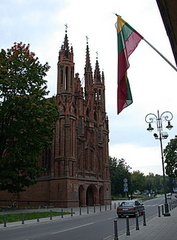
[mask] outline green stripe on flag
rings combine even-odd
[[[118,39],[117,37],[118,43],[118,54],[120,54],[125,48],[125,43],[126,41],[130,36],[134,30],[129,24],[125,23],[121,30],[118,34]]]

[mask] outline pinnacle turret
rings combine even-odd
[[[69,46],[69,42],[67,33],[67,29],[68,27],[66,23],[65,28],[65,35],[63,45],[61,47],[60,53],[61,51],[64,58],[69,60],[72,61],[73,61],[73,49],[72,45],[70,48]]]
[[[65,51],[65,57],[67,57],[68,59],[69,53],[69,45],[67,33],[67,29],[68,27],[66,23],[65,28],[66,26],[65,31],[64,43],[61,48],[63,48],[61,49]]]
[[[89,89],[90,91],[90,88],[93,84],[93,80],[92,69],[90,61],[90,55],[88,43],[88,37],[86,37],[87,42],[86,49],[86,56],[85,71],[85,86],[89,86],[85,88],[87,88],[87,90]]]
[[[96,58],[96,62],[94,74],[94,84],[98,84],[101,83],[101,75],[99,66],[98,57]]]
[[[88,43],[88,37],[86,37],[87,41],[86,52],[86,63],[85,67],[86,71],[92,71],[92,69],[90,61],[90,55]]]

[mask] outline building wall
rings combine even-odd
[[[109,136],[108,119],[105,108],[105,96],[104,73],[100,73],[98,59],[96,59],[94,74],[90,62],[90,56],[88,42],[86,48],[85,73],[84,72],[85,83],[85,87],[83,88],[78,74],[74,74],[74,58],[73,47],[70,48],[67,33],[65,32],[64,42],[59,52],[58,60],[57,91],[56,99],[60,114],[60,118],[56,123],[54,131],[55,133],[52,146],[44,150],[43,155],[39,160],[40,164],[47,168],[43,176],[38,180],[37,184],[26,189],[26,191],[13,196],[4,192],[0,196],[0,201],[14,198],[18,200],[19,205],[41,206],[46,205],[61,207],[73,207],[91,205],[110,204],[111,192],[109,169],[109,155],[108,146]]]

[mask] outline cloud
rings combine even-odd
[[[64,24],[68,23],[68,33],[69,43],[73,45],[74,52],[75,72],[79,73],[82,80],[84,75],[86,44],[86,36],[89,37],[90,56],[93,70],[95,66],[96,54],[98,50],[98,58],[101,70],[105,71],[106,99],[106,109],[109,119],[110,137],[110,152],[112,157],[123,158],[131,163],[133,168],[137,168],[142,171],[149,172],[152,168],[158,172],[161,168],[161,164],[158,157],[154,158],[155,149],[159,147],[153,136],[146,131],[147,125],[145,118],[146,114],[151,112],[156,113],[159,108],[161,113],[167,110],[172,112],[174,116],[172,123],[175,127],[171,132],[169,139],[176,135],[177,110],[176,105],[176,91],[177,87],[176,72],[153,50],[142,40],[129,59],[130,63],[128,74],[133,97],[133,104],[117,115],[117,41],[115,25],[116,17],[113,12],[117,13],[141,34],[174,64],[174,60],[169,41],[156,2],[153,0],[144,1],[140,0],[112,0],[108,1],[96,0],[90,0],[89,3],[85,0],[42,0],[15,0],[7,0],[0,3],[1,18],[0,27],[1,34],[0,43],[0,47],[6,49],[11,47],[14,42],[19,42],[30,43],[30,49],[38,56],[41,63],[49,62],[51,68],[47,75],[48,87],[52,95],[56,94],[58,53],[64,39],[65,29]],[[157,161],[159,165],[156,166]]]
[[[158,146],[154,147],[143,147],[139,145],[133,144],[112,144],[109,149],[110,153],[109,155],[118,159],[119,159],[123,158],[128,165],[132,168],[131,171],[138,171],[142,172],[146,175],[147,175],[151,172],[155,174],[159,174],[162,175],[161,158],[160,152],[160,148]]]

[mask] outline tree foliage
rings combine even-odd
[[[171,139],[170,141],[164,150],[165,161],[166,165],[166,171],[167,175],[173,178],[176,178],[177,176],[177,139],[175,138],[176,139]]]
[[[34,53],[30,52],[29,46],[21,43],[15,43],[14,46],[6,51],[2,49],[0,53],[0,190],[7,190],[14,193],[17,192],[22,191],[25,187],[35,183],[36,178],[41,175],[42,168],[38,166],[38,158],[43,148],[51,143],[53,135],[52,127],[54,122],[58,119],[58,110],[54,98],[46,99],[48,94],[46,82],[44,79],[49,69],[48,63],[41,65]]]
[[[119,159],[119,160],[116,158],[109,157],[110,174],[111,182],[111,191],[113,196],[117,196],[121,194],[124,194],[123,190],[124,178],[127,178],[128,182],[130,179],[130,168],[127,164],[123,158]]]
[[[123,191],[124,187],[124,179],[125,177],[128,181],[127,180],[128,186],[128,195],[134,196],[132,194],[138,190],[141,193],[145,193],[143,192],[150,193],[162,193],[164,192],[163,183],[163,176],[156,174],[155,176],[153,173],[149,173],[149,174],[145,176],[144,173],[140,172],[139,170],[131,172],[130,173],[131,168],[132,167],[128,166],[124,159],[119,159],[110,157],[109,159],[110,163],[110,172],[111,186],[112,196],[125,196],[125,192]],[[168,177],[166,177],[167,191],[172,192],[173,188],[176,184],[174,180]]]
[[[132,193],[137,190],[142,191],[144,190],[145,181],[145,177],[143,173],[142,174],[139,170],[137,171],[133,171],[133,173],[131,175],[131,189]]]

